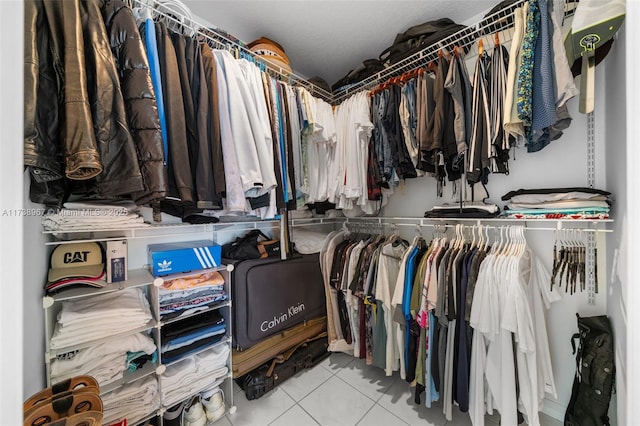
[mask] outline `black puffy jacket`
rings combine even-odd
[[[143,192],[132,194],[135,200],[139,205],[165,198],[168,184],[167,173],[164,161],[164,149],[156,99],[152,83],[147,56],[131,9],[120,0],[107,0],[102,3],[101,10],[119,78],[126,111],[127,123],[136,147],[139,166],[142,173],[144,188]]]

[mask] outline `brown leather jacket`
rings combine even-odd
[[[48,99],[55,100],[57,96],[58,83],[51,56],[47,26],[42,1],[28,0],[25,3],[24,90],[24,164],[31,169],[32,180],[39,184],[43,184],[62,179],[64,174],[63,165],[59,160],[59,156],[62,152],[58,143],[59,135],[58,118],[59,110],[57,101],[36,103],[36,99]]]
[[[28,114],[25,129],[25,164],[34,167],[49,165],[50,158],[41,158],[42,153],[50,153],[54,151],[48,144],[53,143],[40,135],[44,132],[38,129],[39,121],[33,119],[32,108],[38,111],[54,104],[59,106],[58,131],[58,146],[56,150],[64,161],[64,175],[71,180],[83,181],[100,196],[109,197],[135,193],[143,190],[143,184],[134,143],[127,125],[124,103],[118,77],[98,3],[93,1],[77,0],[60,1],[56,0],[27,0],[25,18],[29,23],[27,33],[37,41],[27,40],[25,46],[25,59],[34,57],[27,52],[42,52],[38,45],[42,42],[48,43],[56,81],[57,96],[43,98],[38,88],[34,89],[34,81],[40,82],[40,77],[33,74],[37,68],[31,64],[26,71],[29,75],[25,78],[25,110]],[[39,13],[43,11],[47,25],[39,27],[30,23],[40,21]]]

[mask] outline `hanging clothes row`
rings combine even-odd
[[[561,135],[571,122],[566,103],[578,93],[565,54],[561,33],[563,0],[530,0],[513,11],[514,26],[509,32],[497,33],[491,37],[483,36],[479,41],[478,55],[475,61],[461,47],[454,47],[451,52],[440,51],[438,56],[427,66],[390,79],[371,92],[371,137],[367,154],[354,169],[366,167],[369,199],[381,199],[380,193],[390,195],[401,180],[430,175],[438,181],[438,196],[443,196],[443,187],[447,181],[452,182],[455,196],[459,181],[472,186],[479,182],[486,183],[490,173],[509,174],[510,149],[525,146],[528,152],[539,151]],[[510,49],[503,44],[510,41]],[[483,48],[492,44],[492,49]]]
[[[221,215],[251,215],[271,219],[283,208],[295,209],[298,204],[325,201],[329,198],[329,170],[324,166],[332,161],[336,135],[333,111],[329,104],[312,96],[306,89],[292,86],[269,75],[262,64],[247,55],[237,59],[229,51],[213,49],[206,43],[207,39],[190,28],[167,24],[162,14],[156,13],[155,21],[149,8],[132,10],[120,0],[87,3],[74,0],[68,12],[56,2],[29,2],[27,8],[31,41],[26,48],[27,64],[32,64],[25,105],[25,162],[31,173],[31,200],[60,207],[69,197],[131,198],[139,204],[156,204],[165,212],[189,222],[217,221]],[[58,28],[77,29],[80,37],[60,37]],[[65,49],[79,53],[65,56],[58,53]],[[66,106],[58,111],[57,104]]]
[[[400,377],[415,387],[415,400],[419,405],[424,391],[426,407],[431,407],[434,401],[440,401],[447,420],[452,420],[454,404],[463,412],[468,412],[474,425],[483,425],[485,414],[497,409],[504,424],[516,424],[519,411],[530,424],[539,424],[538,417],[545,391],[556,396],[544,311],[561,296],[549,288],[550,276],[540,261],[527,246],[523,227],[506,227],[490,245],[489,237],[475,228],[458,225],[453,239],[440,232],[428,243],[418,234],[410,244],[396,234],[388,236],[336,231],[328,236],[320,255],[327,299],[329,350],[349,353],[385,370],[387,376],[398,370]],[[473,237],[469,240],[465,235],[464,228],[472,230]]]

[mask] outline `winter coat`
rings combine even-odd
[[[126,112],[127,123],[135,144],[138,161],[144,184],[144,191],[133,194],[134,200],[140,205],[164,198],[167,193],[168,178],[165,163],[163,142],[155,94],[152,83],[146,52],[131,9],[120,0],[107,0],[102,3],[101,9],[111,49],[118,74]]]

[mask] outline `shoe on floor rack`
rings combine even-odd
[[[182,414],[185,407],[189,401],[184,401],[176,405],[167,409],[163,416],[163,426],[182,426]]]
[[[213,423],[223,417],[226,411],[223,392],[218,386],[202,392],[200,400],[205,410],[207,419],[209,423]]]
[[[200,400],[200,396],[196,395],[191,401],[184,409],[182,417],[182,426],[202,426],[206,425],[207,421],[207,417],[202,404]]]

